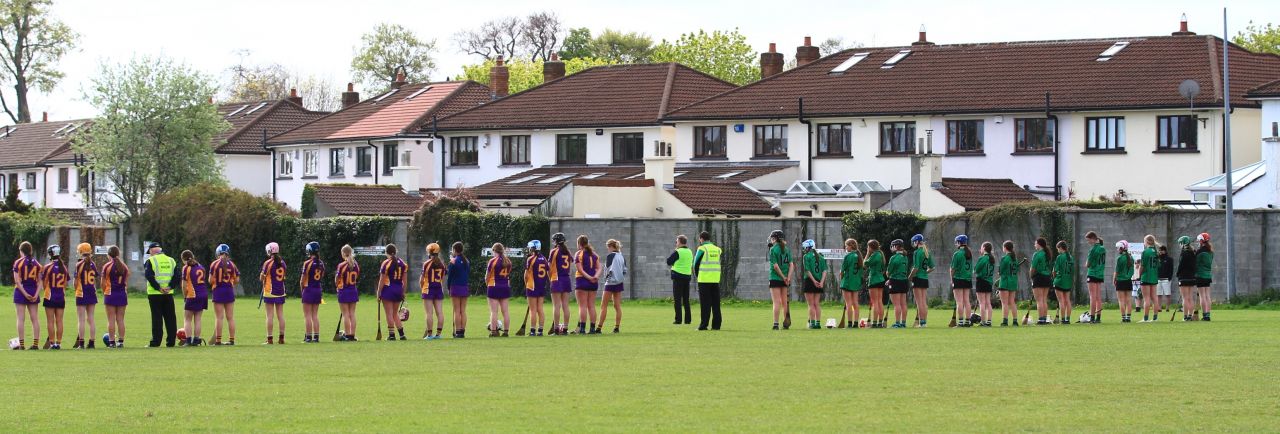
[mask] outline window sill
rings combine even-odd
[[[501,168],[530,168],[533,166],[529,163],[518,163],[516,164],[504,164],[497,167]]]
[[[853,157],[852,155],[840,154],[821,154],[819,155],[815,155],[812,159],[852,159]]]
[[[304,180],[314,180],[319,179],[319,177],[314,175],[311,175],[307,176],[302,176],[301,179]]]
[[[69,193],[69,190],[65,189],[60,189],[56,192],[63,194]]]
[[[557,166],[584,166],[587,164],[584,162],[558,162],[554,165]]]
[[[292,180],[294,179],[293,176],[280,176],[274,179],[278,180]]]
[[[1015,151],[1009,155],[1016,156],[1050,156],[1054,155],[1054,151],[1051,150],[1047,151]]]
[[[882,153],[875,156],[878,158],[900,158],[909,157],[916,154],[910,153]]]
[[[953,157],[984,157],[986,156],[985,152],[956,152],[952,153],[948,153],[943,155],[948,158]]]
[[[1152,152],[1154,154],[1197,154],[1201,152],[1197,149],[1158,149]]]
[[[359,178],[371,177],[374,176],[370,173],[358,173],[354,175],[354,177]]]
[[[790,156],[786,155],[780,156],[754,156],[749,160],[788,160]]]
[[[477,169],[480,167],[479,166],[475,164],[471,164],[469,165],[452,165],[448,166],[448,168],[453,169]]]
[[[332,175],[328,176],[328,179],[345,179],[346,177],[345,175],[341,174],[330,174]]]
[[[1127,151],[1123,150],[1090,150],[1088,151],[1081,152],[1081,155],[1120,155],[1127,154]]]
[[[690,160],[693,161],[728,161],[727,156],[706,156],[702,157],[691,157]]]

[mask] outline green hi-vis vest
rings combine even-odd
[[[174,259],[162,253],[148,257],[148,262],[151,266],[151,268],[155,275],[155,280],[159,283],[160,287],[168,287],[174,276],[174,273],[177,265]],[[148,285],[147,295],[162,295],[161,292]]]
[[[692,275],[693,255],[691,250],[686,247],[680,247],[675,250],[678,256],[678,258],[671,268],[671,271],[687,276]]]
[[[721,249],[713,244],[709,243],[704,243],[697,248],[702,254],[697,280],[698,283],[720,283],[721,267]]]

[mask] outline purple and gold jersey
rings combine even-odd
[[[96,265],[92,260],[86,259],[81,259],[78,263],[76,268],[75,289],[75,298],[81,298],[88,294],[96,294],[96,286],[98,275]]]
[[[504,255],[497,255],[490,259],[487,265],[486,280],[486,286],[492,288],[510,288],[509,280],[512,267],[510,263]]]
[[[38,261],[30,257],[21,257],[15,261],[12,268],[12,272],[18,275],[20,282],[18,282],[25,290],[33,294],[37,291],[37,283],[39,279],[42,268]]]
[[[389,289],[396,291],[402,291],[406,285],[407,269],[407,264],[397,257],[389,258],[383,261],[380,267],[380,288]]]
[[[551,251],[548,257],[554,270],[550,277],[551,282],[560,281],[566,281],[570,280],[572,269],[572,255],[567,248],[556,246]]]
[[[103,286],[103,295],[111,295],[116,292],[125,293],[127,285],[127,280],[129,273],[128,267],[115,261],[109,261],[104,265],[102,275],[106,278],[106,282]]]
[[[282,298],[286,296],[285,289],[286,265],[284,259],[269,258],[263,264],[260,277],[263,282],[263,297],[270,298]]]
[[[420,283],[421,293],[426,294],[432,291],[442,291],[445,276],[446,268],[443,263],[438,261],[429,260],[423,263],[422,276]]]
[[[549,278],[551,277],[550,268],[547,259],[539,254],[526,259],[525,280],[525,288],[531,290],[546,290],[549,284]]]
[[[580,278],[593,277],[597,275],[599,271],[599,256],[593,252],[588,252],[585,250],[579,250],[576,255],[575,262],[581,265],[581,270],[576,271],[576,277]]]
[[[211,263],[208,269],[208,283],[215,289],[234,289],[234,285],[237,284],[240,277],[240,273],[237,266],[229,259],[220,258]]]
[[[302,269],[302,276],[301,285],[302,289],[309,289],[313,290],[322,288],[322,280],[326,270],[323,262],[317,257],[312,257],[304,262]]]
[[[60,301],[65,300],[65,289],[70,279],[70,275],[60,261],[53,261],[45,265],[41,273],[41,277],[44,287],[43,296],[43,300]]]
[[[190,299],[195,298],[199,295],[208,295],[208,274],[206,269],[201,265],[197,263],[196,265],[184,265],[182,268],[182,287],[185,298]]]
[[[351,263],[344,261],[337,266],[335,281],[335,287],[339,290],[348,290],[355,289],[359,278],[360,273],[359,264]]]

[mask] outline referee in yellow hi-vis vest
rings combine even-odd
[[[176,324],[176,315],[174,302],[175,272],[178,265],[173,258],[164,254],[159,243],[152,242],[148,247],[149,256],[144,264],[144,275],[148,283],[147,295],[151,315],[152,331],[152,338],[148,347],[160,347],[162,332],[164,331],[165,345],[172,348],[175,344]]]
[[[720,287],[722,250],[712,243],[708,232],[704,231],[699,234],[699,245],[694,259],[693,270],[697,275],[698,289],[700,305],[700,322],[698,330],[707,330],[709,318],[711,330],[720,330],[722,322],[720,299]]]

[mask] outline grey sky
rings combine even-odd
[[[339,87],[350,81],[349,62],[361,34],[382,21],[406,25],[423,37],[437,39],[438,59],[434,80],[458,75],[462,66],[479,60],[457,52],[451,35],[492,18],[544,10],[555,10],[567,27],[611,28],[648,33],[656,40],[673,39],[684,31],[738,28],[759,52],[775,41],[789,60],[804,36],[812,36],[816,42],[833,35],[868,45],[899,45],[913,41],[921,24],[926,24],[930,40],[939,43],[1064,39],[1121,36],[1164,35],[1176,30],[1180,14],[1187,13],[1192,32],[1221,34],[1221,7],[1228,6],[1233,33],[1251,21],[1280,23],[1280,10],[1273,2],[1240,0],[1224,2],[1181,0],[1153,1],[1079,0],[1070,2],[992,1],[767,1],[511,1],[501,0],[440,2],[367,0],[359,1],[318,0],[314,1],[226,0],[220,1],[58,0],[53,12],[81,35],[79,49],[66,57],[61,65],[68,75],[52,94],[33,94],[31,108],[35,118],[47,110],[52,120],[94,116],[93,108],[81,100],[81,93],[102,62],[120,62],[136,54],[172,56],[222,80],[226,68],[238,61],[238,50],[251,50],[250,63],[277,62],[299,73],[323,76]]]

